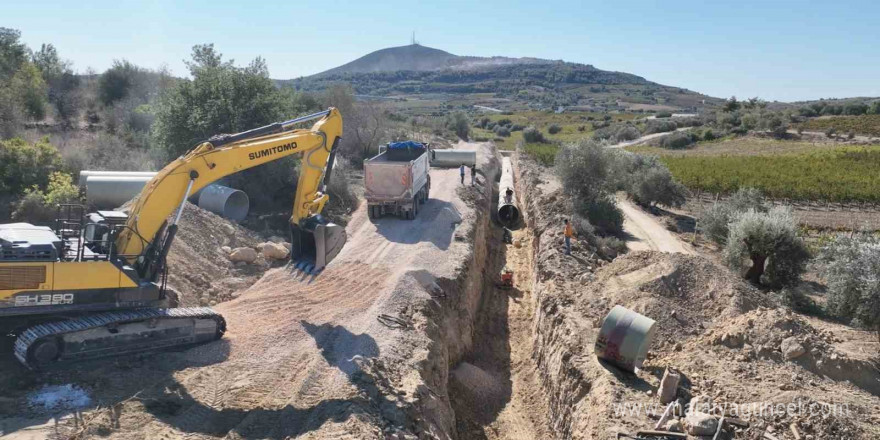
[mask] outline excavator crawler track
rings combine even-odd
[[[226,329],[224,317],[207,307],[171,309],[150,308],[96,313],[68,319],[45,323],[28,328],[19,335],[15,342],[14,353],[18,360],[31,369],[38,369],[67,362],[152,351],[213,341],[222,337]]]

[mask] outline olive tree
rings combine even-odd
[[[847,322],[863,326],[875,330],[880,341],[880,238],[867,234],[850,237],[841,234],[822,248],[817,257],[817,261],[820,275],[827,281],[828,291],[826,308],[833,315]]]
[[[707,209],[700,215],[698,225],[700,230],[710,239],[720,245],[726,244],[729,231],[729,224],[736,215],[750,210],[754,210],[760,212],[766,212],[768,208],[764,201],[764,197],[760,191],[754,188],[740,188],[737,192],[732,195],[730,199],[724,202],[717,203]]]
[[[805,269],[810,253],[804,241],[799,237],[796,224],[790,209],[785,207],[776,207],[765,213],[753,210],[747,211],[736,216],[730,224],[728,237],[724,252],[724,256],[728,265],[735,270],[741,270],[747,265],[744,277],[755,285],[764,285],[776,288],[796,283]]]

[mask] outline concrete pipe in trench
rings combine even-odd
[[[506,227],[512,227],[517,225],[520,220],[520,212],[516,205],[516,201],[512,167],[509,157],[502,157],[502,171],[500,179],[499,188],[498,215],[499,221]],[[510,189],[510,196],[506,193]]]
[[[201,192],[198,199],[198,205],[202,208],[232,220],[239,221],[244,220],[247,215],[249,208],[249,198],[243,191],[219,185],[213,184],[204,188]]]

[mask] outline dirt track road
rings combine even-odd
[[[398,315],[404,300],[396,286],[405,272],[422,269],[442,270],[455,258],[447,252],[462,214],[469,209],[455,193],[459,185],[458,169],[432,169],[430,197],[413,222],[386,216],[373,222],[367,218],[365,203],[357,210],[347,228],[348,242],[336,259],[317,278],[305,277],[284,268],[274,269],[235,299],[215,307],[227,319],[228,331],[223,340],[178,353],[164,353],[122,373],[110,363],[92,364],[114,383],[92,388],[94,401],[115,402],[131,399],[125,406],[119,427],[108,434],[108,438],[295,438],[375,438],[382,435],[376,418],[377,406],[384,403],[375,384],[359,382],[357,376],[362,362],[379,356],[402,356],[395,330],[376,321],[379,314]],[[36,434],[24,425],[3,439],[20,437]],[[61,380],[73,382],[87,381],[82,369]],[[459,144],[459,148],[479,148],[471,144]],[[116,375],[133,375],[123,380]]]
[[[630,236],[627,242],[627,247],[631,250],[655,250],[663,252],[693,254],[693,248],[682,242],[652,217],[633,204],[624,197],[618,197],[618,204],[624,215],[624,231]],[[656,133],[644,136],[638,139],[609,146],[609,148],[622,148],[643,143],[653,139],[668,135],[671,133]],[[676,130],[679,131],[688,130],[689,126]]]
[[[618,205],[624,214],[624,231],[631,236],[627,241],[627,245],[630,250],[652,250],[670,253],[694,254],[693,249],[676,237],[652,217],[633,204],[624,197],[618,197]]]

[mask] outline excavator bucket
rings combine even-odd
[[[347,239],[346,233],[343,227],[327,221],[318,214],[302,221],[300,225],[291,225],[292,240],[291,261],[297,269],[309,274],[317,274],[331,261],[335,258],[342,249]]]

